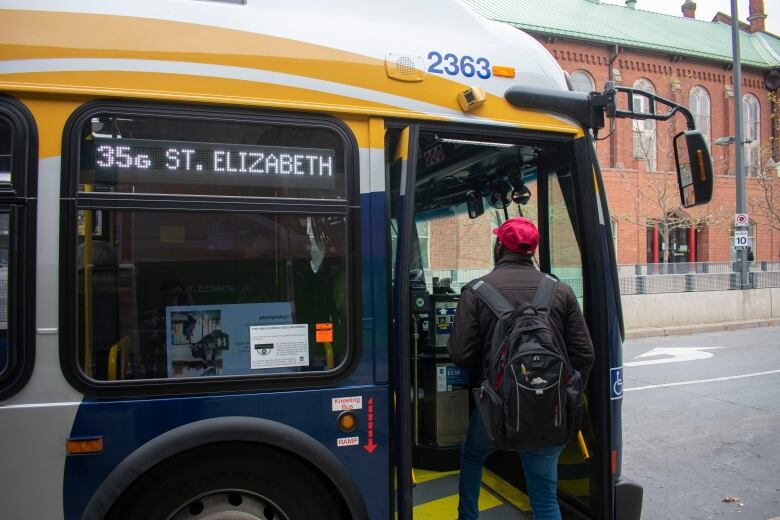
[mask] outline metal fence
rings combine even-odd
[[[428,291],[431,292],[434,284],[434,277],[440,281],[446,279],[450,279],[450,288],[458,294],[463,286],[472,280],[483,276],[493,269],[425,269],[424,273]],[[578,298],[582,297],[583,290],[582,277],[582,269],[577,267],[570,267],[568,268],[554,268],[553,272],[561,281],[566,283],[571,286],[575,294]]]
[[[624,295],[730,290],[739,288],[739,266],[737,262],[698,262],[692,263],[642,264],[622,265],[618,266],[620,293]],[[429,292],[433,290],[434,277],[440,280],[449,279],[451,289],[456,292],[460,292],[461,288],[470,281],[488,273],[491,269],[426,269],[424,274]],[[756,261],[748,264],[748,288],[763,288],[780,287],[780,262]],[[580,268],[574,267],[554,268],[553,272],[564,282],[571,286],[577,297],[582,297],[582,273]]]
[[[621,295],[703,291],[715,291],[739,289],[740,265],[736,262],[698,262],[692,263],[643,264],[618,266],[618,275]],[[748,288],[761,288],[780,287],[780,262],[757,261],[748,263]]]

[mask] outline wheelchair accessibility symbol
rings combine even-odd
[[[610,384],[611,388],[610,392],[611,396],[611,400],[621,399],[623,396],[623,367],[619,367],[617,368],[612,368],[610,371]]]

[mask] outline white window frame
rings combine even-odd
[[[708,91],[702,86],[697,85],[692,88],[689,95],[689,105],[697,128],[704,136],[707,144],[711,149],[711,101]]]
[[[634,159],[642,160],[646,162],[648,171],[655,171],[657,164],[657,156],[656,143],[657,139],[656,130],[656,121],[651,119],[643,120],[633,119],[632,124],[633,144],[632,146]],[[640,113],[650,113],[650,99],[640,96],[633,97],[633,111]],[[634,83],[633,88],[645,91],[651,94],[655,94],[656,90],[652,82],[646,78],[639,78]]]
[[[743,96],[742,100],[743,140],[748,142],[745,147],[745,174],[752,177],[757,176],[760,171],[760,133],[761,113],[760,102],[756,96],[748,93]]]

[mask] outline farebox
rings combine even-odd
[[[458,447],[462,442],[468,427],[469,413],[469,378],[468,371],[450,362],[448,357],[441,356],[422,356],[421,361],[423,376],[423,432],[422,439],[425,444],[439,448]]]

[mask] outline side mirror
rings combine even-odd
[[[682,206],[686,208],[707,203],[711,200],[714,181],[711,157],[702,133],[695,130],[678,133],[674,139],[674,149],[679,189],[680,193]]]
[[[471,190],[466,193],[466,199],[469,218],[474,219],[478,217],[484,213],[484,207],[483,200],[482,196],[473,190]]]

